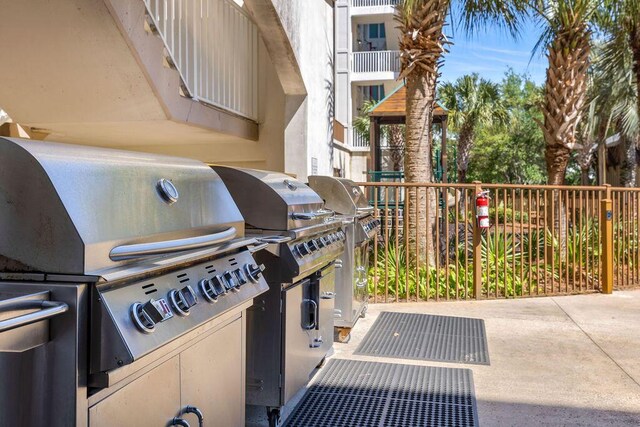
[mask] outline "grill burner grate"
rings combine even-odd
[[[311,387],[285,423],[286,427],[319,426],[325,427],[344,426],[380,427],[395,426],[401,427],[426,426],[478,426],[477,414],[472,374],[470,369],[442,368],[336,359],[328,362],[317,381]]]
[[[356,350],[355,354],[374,356],[394,357],[399,358],[490,365],[484,320],[480,319],[407,313],[382,312]]]

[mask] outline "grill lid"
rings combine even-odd
[[[291,230],[322,223],[328,218],[332,216],[334,212],[323,209],[323,200],[311,188],[299,181],[287,175],[275,172],[220,166],[212,166],[226,185],[244,217],[247,224],[259,229],[272,230]]]
[[[63,144],[6,138],[0,139],[0,271],[37,272],[93,275],[99,271],[127,264],[130,260],[153,255],[157,256],[219,244],[244,236],[244,221],[223,183],[211,169],[197,161],[149,154]]]
[[[368,203],[364,194],[359,186],[349,179],[326,176],[315,175],[309,177],[309,186],[321,196],[324,200],[326,207],[342,215],[349,215],[359,217],[373,213],[373,208]]]

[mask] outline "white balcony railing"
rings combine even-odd
[[[190,96],[196,100],[204,102],[252,119],[257,119],[257,92],[258,30],[248,15],[231,0],[144,0],[148,12]]]
[[[392,72],[397,73],[400,69],[400,51],[395,51],[387,50],[385,51],[379,51],[357,52],[353,53],[352,71],[356,73]]]
[[[367,148],[370,146],[369,141],[370,140],[358,132],[354,129],[353,132],[353,140],[352,145],[353,147],[362,148]]]
[[[351,6],[356,7],[368,7],[389,6],[394,6],[400,3],[400,0],[352,0]]]

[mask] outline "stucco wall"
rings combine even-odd
[[[287,96],[285,144],[285,172],[294,174],[303,181],[311,173],[314,159],[317,165],[317,173],[331,175],[333,150],[332,141],[333,97],[333,8],[326,2],[318,0],[273,0],[273,4],[291,44],[305,85],[306,97],[296,96]]]

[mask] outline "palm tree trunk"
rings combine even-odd
[[[404,159],[404,136],[402,130],[402,125],[389,125],[389,132],[390,158],[392,165],[394,171],[401,171]]]
[[[620,185],[624,187],[634,187],[636,182],[636,168],[637,164],[636,151],[636,142],[635,138],[629,138],[626,136],[622,135],[622,141],[621,145],[623,146],[624,156],[620,170]]]
[[[571,150],[576,146],[577,127],[582,118],[587,88],[587,72],[589,63],[590,43],[590,33],[588,27],[585,23],[577,27],[558,32],[548,49],[548,65],[544,102],[542,109],[544,120],[542,128],[546,144],[545,158],[547,163],[548,185],[563,185]],[[547,207],[547,223],[553,227],[553,232],[558,240],[559,256],[564,255],[566,251],[567,229],[567,219],[560,191],[554,190],[548,192]],[[549,222],[553,217],[553,225]]]
[[[581,184],[582,186],[586,186],[590,184],[589,173],[589,167],[585,168],[581,168]]]
[[[411,73],[406,77],[407,96],[406,129],[404,165],[405,177],[406,182],[421,183],[431,182],[433,170],[431,151],[432,144],[431,133],[432,117],[435,99],[436,73],[423,72],[425,73]],[[411,207],[406,214],[408,221],[408,238],[411,248],[418,248],[420,254],[427,254],[428,264],[433,264],[435,257],[433,234],[434,219],[437,206],[434,189],[430,187],[427,191],[409,192],[405,196],[408,200]],[[427,202],[430,206],[428,219],[427,217]],[[417,258],[425,259],[421,256]]]
[[[472,130],[466,126],[461,129],[459,136],[458,145],[457,161],[458,177],[458,182],[462,183],[466,182],[466,177],[470,158],[470,154],[473,143],[473,135]]]

